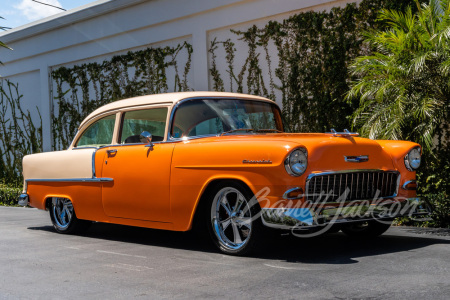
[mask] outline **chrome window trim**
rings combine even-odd
[[[87,146],[89,147],[80,147],[72,148],[72,150],[76,150],[91,149],[97,149],[100,147],[91,146]],[[69,150],[68,148],[67,150]]]
[[[166,138],[167,141],[184,141],[193,139],[204,138],[209,137],[220,136],[220,134],[212,134],[196,136],[177,138],[171,136],[170,134],[172,130],[175,113],[179,106],[183,103],[188,101],[203,100],[221,100],[219,99],[228,100],[237,100],[252,101],[256,101],[265,103],[269,103],[275,105],[279,111],[281,117],[281,110],[275,101],[270,100],[256,99],[241,97],[237,97],[215,96],[206,96],[204,97],[195,97],[185,98],[180,100],[173,105],[171,110]],[[284,123],[283,125],[283,131],[284,129]]]
[[[134,107],[128,107],[125,109],[120,109],[118,112],[119,117],[117,118],[119,119],[116,137],[116,141],[113,141],[117,144],[120,144],[120,140],[122,132],[122,127],[124,120],[125,114],[128,112],[153,109],[162,108],[167,108],[167,113],[165,121],[166,123],[164,127],[163,140],[164,138],[164,140],[160,142],[164,142],[167,141],[166,134],[166,130],[168,129],[168,125],[167,122],[169,122],[169,117],[171,109],[171,105],[167,105],[167,103],[161,103],[163,104],[156,103],[158,104],[143,105],[139,106],[141,107],[137,109]],[[139,143],[127,143],[130,144],[141,144]]]
[[[79,149],[91,148],[94,146],[90,146],[84,147],[82,146],[78,147],[77,145],[81,137],[91,125],[92,125],[96,122],[104,118],[115,115],[113,134],[111,138],[111,142],[112,144],[115,135],[115,131],[117,124],[117,113],[119,112],[115,112],[110,114],[104,113],[97,115],[88,120],[83,127],[85,127],[85,128],[81,133],[80,129],[82,128],[78,128],[76,133],[71,143],[67,149],[67,150],[80,148]]]
[[[129,109],[133,110],[134,108],[145,109],[140,107],[148,106],[163,105],[164,105],[170,108],[172,104],[173,106],[173,102],[160,102],[162,103],[158,103],[148,104],[150,103],[135,105],[124,106],[122,107],[116,108],[105,111],[98,115],[96,115],[91,118],[85,122],[83,120],[78,128],[78,131],[85,125],[89,123],[98,117],[106,114],[113,113],[115,114],[125,112],[129,110]]]
[[[306,180],[305,189],[304,193],[307,195],[309,188],[310,181],[313,177],[330,175],[344,173],[370,172],[389,173],[394,173],[398,175],[397,180],[395,192],[392,196],[384,197],[379,197],[382,199],[386,199],[395,198],[398,194],[401,178],[401,174],[399,171],[393,170],[371,169],[353,169],[351,170],[343,170],[335,171],[323,172],[313,173],[309,174]]]

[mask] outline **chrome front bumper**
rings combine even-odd
[[[378,219],[391,219],[402,216],[426,216],[430,214],[429,206],[419,198],[410,198],[403,200],[383,200],[382,202],[372,203],[361,201],[361,203],[342,204],[340,207],[332,207],[325,205],[311,205],[310,207],[298,208],[263,208],[261,217],[264,225],[268,227],[283,229],[307,229],[324,226],[332,224],[339,224],[355,222],[368,221]]]
[[[28,206],[29,202],[29,198],[27,194],[21,194],[18,198],[18,205],[23,206]]]

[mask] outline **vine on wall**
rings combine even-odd
[[[56,87],[54,91],[54,103],[57,108],[54,112],[52,129],[53,149],[63,149],[68,147],[76,132],[79,125],[84,118],[95,109],[107,103],[126,98],[150,94],[162,93],[172,90],[176,92],[190,90],[187,79],[191,66],[192,46],[186,42],[175,47],[149,48],[139,51],[129,52],[125,55],[118,55],[102,62],[77,65],[70,68],[61,67],[52,71],[52,77]],[[178,66],[178,60],[180,53],[186,54],[187,60],[184,66]],[[168,78],[169,74],[173,74],[174,78]],[[173,86],[169,86],[169,81],[173,81]]]
[[[19,93],[19,85],[8,80],[2,80],[0,87],[0,153],[1,157],[0,164],[0,178],[4,183],[13,184],[21,184],[22,174],[22,159],[24,155],[42,151],[42,121],[38,107],[36,107],[39,118],[39,122],[35,126],[30,111],[22,109],[21,103],[23,95]]]
[[[410,4],[414,4],[413,0],[406,1],[382,0],[364,0],[359,4],[351,3],[342,8],[336,7],[327,12],[305,12],[294,15],[280,22],[273,21],[260,28],[253,26],[244,31],[230,30],[235,36],[223,41],[213,40],[209,48],[211,63],[210,73],[213,89],[219,91],[245,92],[264,96],[281,102],[286,123],[290,131],[301,132],[320,132],[329,131],[333,126],[337,129],[351,128],[349,117],[358,105],[358,100],[350,103],[343,99],[351,80],[347,67],[351,60],[370,51],[363,43],[362,31],[384,25],[376,23],[376,14],[382,8],[403,8]],[[237,52],[235,43],[236,39],[245,43],[247,47],[247,57],[242,65],[237,65],[234,60]],[[219,58],[216,53],[220,46],[227,55]],[[219,70],[218,65],[219,59],[227,66],[226,70]],[[271,46],[275,47],[277,51],[268,51]],[[269,70],[264,75],[263,68]],[[225,76],[229,85],[224,83]],[[273,61],[279,61],[276,66]]]

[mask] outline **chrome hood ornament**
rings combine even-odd
[[[355,132],[350,132],[346,129],[344,129],[344,132],[338,132],[333,128],[332,127],[331,132],[327,132],[327,134],[331,134],[332,136],[339,137],[339,136],[341,137],[358,136],[359,136],[359,133]]]

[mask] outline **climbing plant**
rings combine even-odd
[[[39,119],[36,125],[33,120],[30,111],[22,108],[22,101],[23,95],[19,93],[19,85],[8,80],[4,79],[0,85],[0,178],[3,183],[14,184],[21,183],[22,173],[22,159],[24,155],[42,151],[42,120],[38,108],[36,108]]]
[[[357,5],[351,2],[344,7],[334,7],[330,11],[316,12],[310,11],[297,14],[281,21],[272,21],[262,27],[252,26],[246,30],[231,30],[229,39],[220,40],[213,39],[209,49],[211,63],[210,74],[213,89],[219,91],[231,91],[262,95],[282,103],[283,113],[288,129],[292,131],[304,132],[311,131],[321,132],[328,131],[333,127],[339,129],[350,128],[350,115],[358,106],[358,101],[345,101],[345,94],[349,88],[349,84],[353,79],[348,70],[348,66],[353,59],[372,50],[363,43],[362,32],[370,28],[376,28],[385,25],[376,21],[377,12],[384,7],[402,9],[414,1],[374,0],[364,0]],[[235,61],[236,53],[242,54],[241,49],[237,50],[236,43],[245,43],[247,50],[247,57],[240,65]],[[220,57],[216,54],[220,50],[226,54]]]
[[[188,77],[191,67],[192,46],[186,42],[175,47],[147,48],[147,49],[116,56],[99,63],[95,62],[71,67],[62,67],[55,69],[51,72],[54,84],[53,94],[54,106],[52,133],[54,149],[63,149],[68,147],[76,132],[78,126],[83,119],[95,109],[105,104],[118,100],[131,97],[173,91],[185,91],[190,90],[188,83]],[[178,65],[180,53],[186,54],[187,59],[183,66]],[[173,74],[173,78],[168,78],[169,74]],[[169,86],[169,82],[173,82],[173,86]]]

